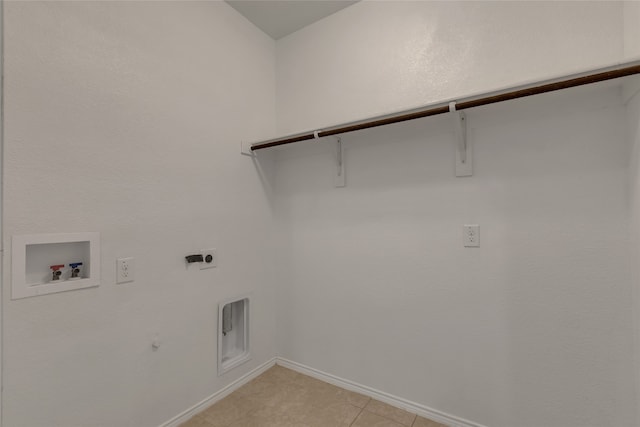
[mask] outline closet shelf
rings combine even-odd
[[[398,112],[388,115],[375,117],[355,122],[345,123],[319,130],[305,132],[256,142],[243,146],[242,154],[252,154],[256,151],[273,147],[330,136],[334,136],[357,131],[437,115],[444,114],[511,100],[586,85],[629,76],[640,74],[640,60],[618,63],[612,66],[588,70],[584,72],[566,75],[494,91],[478,94],[449,101],[432,104],[415,109]]]

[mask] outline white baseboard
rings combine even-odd
[[[453,427],[485,427],[480,424],[458,417],[442,412],[408,400],[338,377],[292,361],[278,357],[275,362],[281,366],[285,367],[320,380],[351,391],[357,392],[393,406],[446,425]]]
[[[206,398],[197,404],[164,423],[159,427],[176,427],[185,422],[198,413],[219,401],[247,383],[257,377],[276,364],[276,358],[273,358],[259,366],[217,392]]]

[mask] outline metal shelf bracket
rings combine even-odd
[[[335,187],[345,187],[345,177],[344,158],[343,145],[341,137],[337,136],[336,139],[336,148],[337,159],[336,157],[337,163],[336,174],[334,180]]]
[[[467,129],[466,114],[462,111],[458,111],[456,108],[456,102],[449,102],[449,109],[453,122],[455,138],[456,138],[455,172],[457,177],[472,176],[473,172],[472,157],[472,148],[467,136]]]

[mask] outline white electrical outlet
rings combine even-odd
[[[121,258],[117,259],[117,283],[124,283],[131,282],[135,280],[135,263],[134,258],[130,257],[125,258]]]
[[[214,248],[210,249],[205,249],[201,251],[202,257],[203,255],[203,260],[200,264],[200,270],[204,269],[213,268],[217,267],[217,250]]]
[[[468,224],[463,226],[463,243],[465,247],[480,247],[479,236],[479,225],[475,224]]]

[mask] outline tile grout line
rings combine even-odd
[[[364,410],[364,407],[363,407],[359,409],[361,410],[360,411],[349,425],[349,427],[353,426],[353,425]],[[368,405],[368,402],[367,403]],[[365,405],[366,407],[366,404]]]
[[[406,411],[404,411],[414,415],[414,416],[413,420],[410,425],[407,425],[400,422],[396,420],[380,414],[374,412],[368,411],[364,408],[363,407],[361,411],[358,415],[358,417],[361,413],[365,411],[369,413],[384,419],[390,421],[403,427],[412,427],[417,419],[417,414],[414,414],[410,412]]]
[[[412,427],[417,419],[417,414],[410,412],[400,408],[395,407],[393,408],[398,409],[410,414],[414,416],[413,420],[410,425],[406,425],[396,420],[380,414],[374,413],[376,412],[366,411],[372,414],[376,415],[387,420],[391,421],[404,427]],[[370,398],[370,399],[366,406],[362,409],[365,410],[369,403],[375,400],[375,399]],[[388,405],[391,406],[393,405]]]

